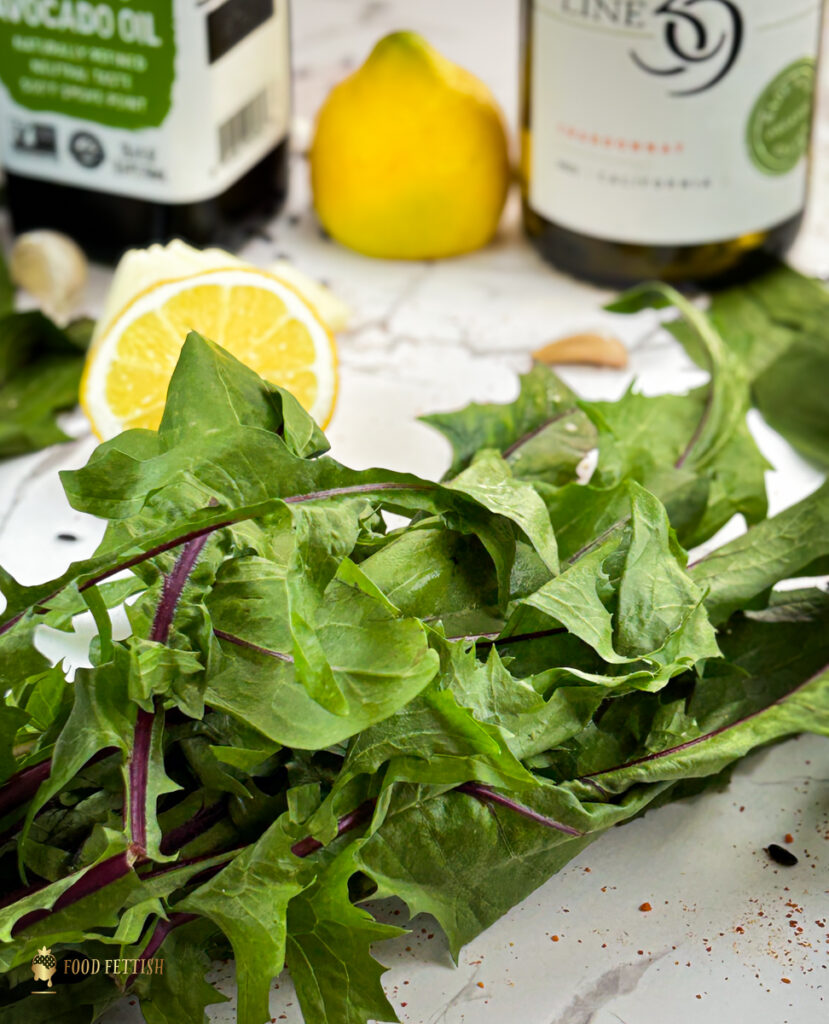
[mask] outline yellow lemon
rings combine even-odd
[[[370,256],[409,259],[445,257],[480,248],[493,236],[503,207],[510,176],[507,141],[503,117],[490,91],[479,79],[442,56],[415,32],[398,32],[381,39],[362,67],[334,88],[319,111],[310,155],[312,187],[316,209],[324,228],[339,242]]]
[[[273,274],[237,263],[229,266],[206,269],[164,281],[155,280],[132,297],[98,332],[88,355],[81,386],[81,404],[98,436],[107,439],[123,430],[138,427],[155,429],[160,422],[170,379],[187,333],[193,329],[214,341],[266,379],[289,390],[323,427],[329,420],[336,400],[337,380],[335,347],[329,330],[297,290]],[[126,295],[123,273],[117,290]]]

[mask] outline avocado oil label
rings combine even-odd
[[[287,135],[290,107],[288,0],[0,0],[0,154],[7,170],[32,178],[164,203],[193,203],[221,194]]]
[[[530,41],[529,148],[525,158],[528,202],[537,213],[572,231],[612,241],[661,245],[694,245],[765,230],[799,213],[804,200],[821,9],[820,0],[633,0],[533,0],[532,37]]]

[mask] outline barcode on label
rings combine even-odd
[[[223,163],[232,158],[241,147],[261,133],[268,117],[268,100],[267,91],[262,91],[219,126],[220,161]]]

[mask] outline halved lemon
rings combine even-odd
[[[295,289],[274,275],[252,267],[231,266],[211,269],[172,280],[153,283],[134,298],[101,331],[89,352],[80,390],[80,402],[97,436],[106,439],[133,427],[156,429],[162,417],[168,385],[187,334],[192,329],[217,343],[264,378],[290,391],[323,428],[332,415],[337,389],[336,351],[331,334],[314,310]]]

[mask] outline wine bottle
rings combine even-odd
[[[15,231],[48,226],[68,233],[94,255],[111,260],[126,248],[179,236],[197,244],[230,240],[244,218],[255,212],[276,210],[286,193],[290,102],[289,14],[287,0],[108,0],[94,3],[81,0],[0,0],[0,151],[6,172],[7,198]]]
[[[618,287],[651,277],[679,283],[724,283],[751,274],[785,252],[797,235],[805,206],[817,53],[823,4],[820,0],[629,0],[523,0],[522,165],[524,221],[529,238],[549,261],[574,275]]]

